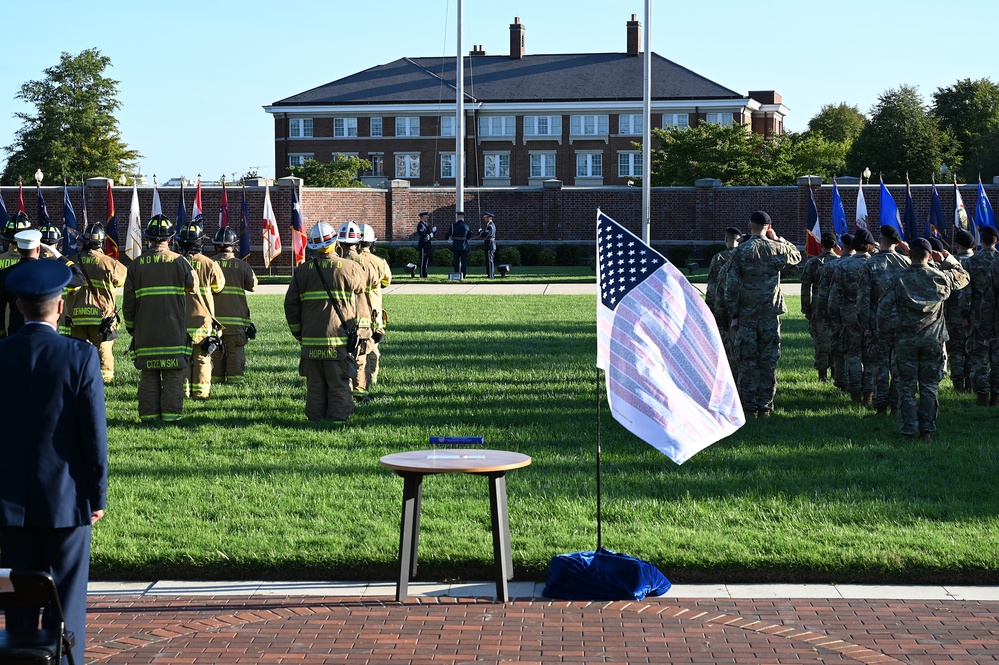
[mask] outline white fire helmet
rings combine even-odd
[[[318,250],[326,248],[334,244],[337,238],[336,232],[334,230],[333,226],[325,222],[319,221],[310,229],[307,246],[312,250]]]
[[[359,228],[361,233],[361,241],[365,243],[372,244],[376,241],[375,233],[373,227],[368,224],[361,224]]]
[[[351,221],[342,224],[339,229],[338,234],[338,241],[343,244],[352,245],[359,243],[361,236],[360,230],[357,224]]]

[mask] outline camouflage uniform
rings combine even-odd
[[[858,314],[865,338],[870,340],[870,370],[873,376],[874,392],[872,404],[880,412],[887,412],[889,405],[894,411],[898,406],[898,389],[893,381],[892,352],[889,343],[877,332],[877,317],[878,305],[887,284],[894,275],[910,267],[912,261],[892,249],[877,253],[867,260],[861,272],[857,298]]]
[[[714,255],[710,261],[705,292],[705,302],[713,314],[731,364],[734,359],[731,353],[732,349],[732,340],[734,335],[730,329],[730,318],[725,307],[721,277],[723,269],[730,261],[734,249],[726,249]]]
[[[817,307],[812,306],[816,301],[819,290],[819,272],[821,267],[839,257],[833,250],[828,250],[817,256],[810,258],[804,265],[801,280],[801,311],[809,322],[809,332],[813,340],[814,350],[814,367],[824,379],[827,370],[831,367],[830,349],[831,341],[831,331],[828,325],[820,325],[820,319],[816,314]]]
[[[813,300],[811,304],[812,316],[817,322],[818,327],[828,329],[828,343],[829,363],[832,370],[834,385],[842,390],[847,389],[843,380],[844,374],[842,327],[839,318],[831,315],[828,308],[829,296],[837,267],[842,258],[824,263],[817,271],[817,283]]]
[[[983,310],[989,313],[993,310],[984,307],[989,291],[988,285],[999,254],[995,247],[983,247],[981,251],[961,262],[970,275],[970,286],[959,293],[963,302],[962,310],[970,326],[962,329],[966,334],[966,377],[970,380],[973,390],[979,397],[979,403],[984,403],[984,396],[991,394],[991,402],[995,403],[999,393],[999,345],[989,342],[995,336],[989,333],[991,327],[983,318]]]
[[[938,384],[944,373],[944,347],[947,337],[943,311],[944,303],[953,291],[964,288],[970,281],[969,276],[956,258],[949,256],[937,267],[928,264],[914,265],[899,273],[889,281],[878,309],[878,330],[883,339],[892,341],[896,359],[900,399],[900,432],[906,436],[914,436],[917,431],[926,435],[934,431],[938,407]],[[919,401],[917,408],[916,393],[918,387]]]
[[[971,374],[968,370],[968,353],[969,291],[963,290],[954,292],[945,304],[944,315],[949,338],[946,348],[951,377],[957,390],[964,390],[966,381],[970,381]],[[952,255],[967,269],[967,261],[975,255],[970,249]]]
[[[787,266],[795,265],[801,261],[800,253],[794,244],[782,238],[771,240],[758,235],[734,249],[727,270],[724,292],[727,309],[733,322],[738,321],[735,336],[739,369],[738,388],[745,412],[766,415],[773,409],[773,401],[776,391],[776,368],[780,355],[780,315],[787,311],[780,289],[780,271]]]
[[[865,370],[864,361],[870,359],[870,337],[865,337],[858,312],[857,293],[860,275],[870,257],[868,253],[858,252],[833,263],[836,267],[829,293],[828,306],[830,317],[840,321],[844,368],[843,381],[846,389],[856,401],[860,401],[861,395],[873,397],[873,376],[869,369]]]

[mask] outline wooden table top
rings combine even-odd
[[[483,473],[512,470],[530,465],[533,460],[530,456],[515,452],[485,449],[438,449],[410,451],[390,454],[379,459],[381,465],[399,471],[408,471],[424,473]]]

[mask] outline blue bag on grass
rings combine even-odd
[[[557,555],[550,560],[544,592],[545,597],[572,600],[640,600],[648,595],[658,596],[667,592],[671,586],[670,582],[654,565],[630,556],[602,548],[598,550]]]

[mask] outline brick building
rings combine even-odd
[[[569,186],[627,185],[629,179],[642,176],[640,141],[643,133],[643,65],[640,23],[633,14],[626,25],[626,52],[530,55],[526,51],[526,28],[517,17],[510,26],[510,54],[489,55],[478,45],[465,57],[465,182],[471,187],[540,186],[544,180],[557,179]],[[373,163],[370,171],[359,175],[367,185],[380,185],[389,180],[407,179],[414,186],[455,186],[455,57],[403,57],[264,106],[275,122],[275,161],[278,173],[309,158],[328,163],[337,154],[361,157]],[[683,127],[705,122],[742,125],[765,136],[780,134],[788,111],[775,91],[752,91],[744,95],[709,80],[659,55],[652,54],[652,93],[651,122],[653,127]]]

